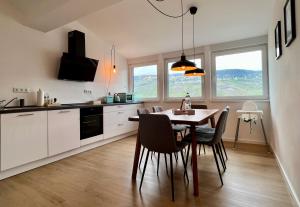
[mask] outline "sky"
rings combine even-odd
[[[262,51],[258,50],[260,51],[254,51],[227,55],[217,56],[216,59],[216,68],[217,70],[236,69],[258,70],[262,70]]]

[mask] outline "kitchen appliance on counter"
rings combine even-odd
[[[109,104],[114,102],[114,97],[110,95],[106,96],[104,98],[104,103]]]
[[[115,92],[114,97],[114,98],[113,102],[116,103],[120,103],[120,97],[117,92],[116,94]]]
[[[90,106],[92,107],[88,107],[80,108],[80,140],[86,139],[97,136],[103,134],[103,107],[95,106]]]
[[[134,102],[134,95],[131,93],[132,94],[128,93],[126,95],[126,102],[131,103],[129,102]]]
[[[120,101],[118,102],[122,103],[126,103],[126,96],[127,98],[126,93],[118,93],[118,94]]]

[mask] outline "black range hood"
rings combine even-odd
[[[86,81],[94,81],[95,76],[98,64],[98,60],[93,59],[85,57],[85,33],[75,30],[68,33],[68,53],[63,53],[60,64],[58,79],[63,80]]]

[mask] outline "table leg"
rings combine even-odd
[[[213,128],[215,128],[216,124],[215,126],[215,120],[214,116],[210,118],[211,126]]]
[[[234,144],[234,148],[236,148],[236,144],[238,140],[239,130],[240,122],[240,118],[238,118],[237,121],[236,131]]]
[[[138,131],[136,142],[135,152],[133,165],[132,174],[132,180],[136,180],[136,175],[137,173],[139,160],[141,147],[141,143],[139,137],[139,133]]]
[[[197,159],[197,153],[196,151],[197,147],[196,138],[195,129],[195,125],[191,125],[191,128],[190,128],[192,136],[192,162],[193,178],[194,195],[194,196],[198,196],[199,195],[198,182],[198,176]]]

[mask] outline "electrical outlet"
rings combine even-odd
[[[90,90],[84,89],[84,94],[91,95],[92,94],[92,90]]]
[[[32,91],[30,88],[15,88],[14,86],[13,91],[15,93],[28,93]]]

